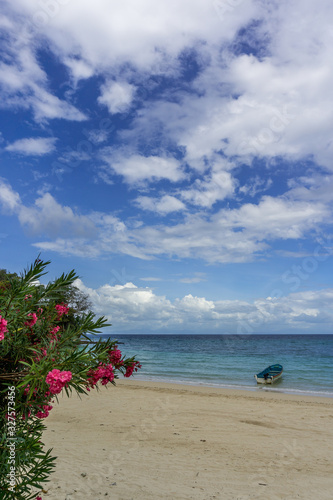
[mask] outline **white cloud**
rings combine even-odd
[[[290,180],[289,185],[290,189],[287,194],[289,198],[301,201],[314,202],[322,202],[328,204],[333,201],[333,175],[326,174],[325,176],[315,172],[311,172],[311,176],[303,176],[299,178],[294,178]]]
[[[242,163],[250,163],[253,155],[269,158],[279,155],[294,159],[307,158],[310,154],[319,163],[331,170],[333,110],[330,105],[333,95],[331,60],[333,43],[330,22],[333,12],[332,1],[322,0],[319,6],[311,0],[268,2],[249,0],[233,5],[229,2],[206,2],[202,0],[162,0],[158,2],[128,0],[113,4],[105,0],[73,0],[63,5],[53,1],[53,10],[38,0],[4,1],[6,17],[3,24],[10,36],[9,52],[12,56],[11,62],[3,63],[0,79],[3,85],[2,105],[32,107],[37,120],[56,118],[83,120],[87,117],[70,103],[51,95],[45,73],[38,64],[35,54],[36,47],[46,40],[58,59],[70,69],[73,78],[77,80],[102,75],[108,83],[102,86],[100,100],[114,113],[128,109],[133,99],[134,86],[144,86],[148,75],[180,77],[182,69],[179,56],[190,48],[201,64],[201,72],[187,90],[174,88],[171,103],[169,94],[160,96],[141,109],[128,140],[145,132],[147,136],[159,120],[165,139],[185,148],[186,161],[193,168],[204,169],[205,161],[218,151],[239,156]],[[242,43],[253,47],[257,55],[239,53]],[[37,21],[36,12],[45,20]],[[29,32],[29,21],[35,24]],[[302,11],[302,22],[298,21]]]
[[[244,185],[239,188],[239,192],[248,195],[252,197],[256,196],[259,193],[267,190],[271,187],[273,183],[272,179],[262,179],[258,176],[255,176],[252,180],[245,185]]]
[[[9,184],[4,181],[0,179],[0,201],[4,210],[7,212],[11,213],[16,211],[20,205],[20,198],[19,194],[14,191]]]
[[[77,238],[67,239],[59,237],[51,241],[40,241],[32,245],[42,251],[49,251],[58,253],[60,255],[94,259],[100,256],[101,252],[100,248],[97,248],[94,242],[89,243],[86,239],[82,238]]]
[[[290,201],[265,197],[258,205],[248,204],[234,210],[222,209],[210,217],[205,214],[188,215],[184,221],[173,225],[161,224],[154,226],[138,225],[126,226],[116,219],[109,225],[103,215],[97,221],[92,218],[99,229],[98,235],[94,240],[94,255],[118,253],[148,260],[164,255],[180,258],[199,258],[211,263],[240,262],[248,262],[264,255],[270,248],[267,241],[296,239],[305,237],[312,230],[316,230],[319,223],[324,221],[329,213],[324,205]],[[82,241],[77,246],[71,239],[51,242],[40,242],[35,244],[38,248],[52,250],[66,254],[90,256],[92,242],[88,240]]]
[[[87,116],[69,103],[51,94],[46,90],[42,88],[35,88],[34,96],[27,100],[33,109],[36,121],[41,122],[45,121],[45,119],[63,119],[71,121],[83,121],[87,119]]]
[[[136,199],[135,202],[138,206],[144,210],[152,211],[161,215],[166,215],[173,212],[182,211],[186,209],[185,205],[179,200],[173,196],[169,195],[164,195],[160,198],[154,198],[146,196],[141,196]]]
[[[275,198],[268,196],[264,196],[258,205],[254,204],[244,204],[240,209],[228,211],[222,210],[217,216],[221,227],[245,228],[250,233],[254,236],[275,239],[289,239],[302,238],[304,233],[314,227],[328,216],[330,211],[324,204],[318,203],[297,202],[280,198]]]
[[[19,220],[23,227],[27,228],[30,234],[42,234],[53,237],[60,235],[71,238],[74,237],[78,238],[83,237],[94,237],[96,230],[95,226],[89,218],[75,213],[70,207],[61,205],[54,199],[50,193],[46,193],[36,200],[34,206],[30,207],[21,207],[18,216]]]
[[[288,333],[313,329],[320,322],[322,332],[330,332],[329,328],[333,318],[333,290],[329,289],[291,294],[277,299],[258,299],[251,303],[237,300],[208,300],[204,297],[200,297],[189,294],[171,301],[164,296],[157,296],[150,287],[141,288],[131,283],[112,286],[107,284],[95,289],[87,287],[80,279],[74,283],[78,288],[88,295],[92,301],[95,312],[107,316],[112,323],[115,331],[127,331],[139,333],[162,331],[173,331],[177,330],[194,333],[207,333],[207,327],[210,333],[237,333],[242,334],[267,333],[267,329],[281,333],[281,326]]]
[[[121,323],[132,323],[134,331],[135,329],[134,322],[136,322],[136,326],[142,324],[141,328],[147,328],[143,323],[149,317],[152,325],[161,322],[167,319],[174,308],[169,300],[162,296],[156,296],[149,287],[139,288],[132,283],[127,283],[124,285],[117,285],[113,286],[106,284],[96,290],[86,287],[81,280],[76,280],[75,284],[80,290],[89,295],[93,302],[95,313],[106,315],[110,318],[113,316],[113,311],[117,310],[117,317]],[[105,313],[108,308],[108,314]],[[113,317],[113,323],[115,318]]]
[[[98,98],[98,102],[106,106],[111,114],[119,113],[124,112],[128,110],[132,102],[135,91],[135,87],[127,82],[121,82],[110,82],[102,85],[101,90],[101,94]]]
[[[239,156],[239,163],[250,163],[254,156],[269,158],[281,156],[294,160],[313,156],[317,162],[331,170],[332,144],[330,134],[333,122],[333,112],[329,103],[332,99],[333,76],[330,62],[332,58],[332,37],[327,19],[333,8],[326,0],[319,8],[310,2],[304,3],[299,2],[275,4],[266,9],[265,4],[259,1],[254,3],[258,10],[256,33],[258,40],[261,34],[265,35],[265,57],[248,54],[235,55],[230,51],[217,52],[215,47],[221,47],[217,40],[215,45],[207,33],[205,49],[194,45],[200,55],[204,53],[211,58],[191,87],[200,93],[172,92],[172,103],[166,95],[146,104],[134,120],[131,132],[127,136],[129,141],[144,137],[152,137],[156,128],[163,130],[163,136],[185,148],[185,159],[191,167],[203,171],[206,158],[210,159],[217,151],[222,151],[228,156]],[[224,22],[232,22],[233,14],[240,19],[245,3],[239,8],[235,8],[224,16]],[[310,35],[295,37],[294,24],[301,31],[309,29]],[[297,21],[301,9],[303,22]],[[174,60],[172,68],[177,67]]]
[[[21,225],[26,229],[30,236],[42,235],[53,238],[57,237],[61,235],[67,238],[93,238],[96,234],[96,227],[92,220],[85,216],[77,214],[69,207],[60,205],[52,196],[50,193],[46,193],[36,199],[34,205],[30,206],[25,206],[22,202],[19,195],[6,182],[0,181],[0,201],[4,209],[9,213],[17,216]]]
[[[91,77],[94,73],[94,69],[82,59],[77,59],[73,57],[68,57],[64,58],[64,64],[66,64],[70,71],[73,78],[75,82],[77,82],[82,79],[87,79]]]
[[[32,32],[28,27],[21,15],[17,15],[15,19],[9,20],[5,25],[6,37],[3,38],[3,48],[7,53],[6,61],[0,63],[0,85],[1,107],[18,109],[16,108],[31,109],[37,122],[43,122],[48,119],[61,118],[68,120],[81,121],[86,119],[85,114],[80,111],[68,102],[59,98],[51,93],[48,87],[48,78],[44,70],[40,66],[36,54],[37,45]]]
[[[204,214],[198,214],[188,215],[184,222],[173,225],[161,225],[153,227],[144,227],[131,231],[131,237],[141,249],[145,249],[148,256],[163,255],[176,256],[180,258],[200,258],[210,262],[244,262],[253,260],[256,256],[261,255],[269,248],[267,242],[282,239],[295,239],[304,237],[308,232],[317,228],[319,223],[324,222],[331,212],[323,203],[294,202],[280,198],[264,197],[259,204],[246,204],[236,210],[222,209],[210,217]]]
[[[202,297],[194,297],[190,294],[184,297],[180,300],[178,300],[178,307],[183,310],[192,313],[190,314],[200,315],[200,316],[204,313],[208,312],[212,313],[215,308],[215,305],[213,301],[209,301]]]
[[[197,179],[191,189],[181,191],[181,196],[184,200],[196,205],[210,208],[215,203],[233,195],[235,189],[236,183],[230,172],[222,171],[213,171],[210,175],[205,177],[202,179]]]
[[[164,255],[180,258],[199,258],[211,263],[224,262],[248,262],[265,253],[269,248],[268,241],[297,239],[306,237],[330,216],[331,211],[324,203],[292,200],[287,197],[283,198],[263,197],[258,204],[246,204],[238,208],[230,209],[224,208],[211,215],[204,213],[187,214],[184,220],[173,223],[167,220],[165,224],[150,226],[145,225],[139,221],[129,219],[126,223],[112,214],[92,212],[83,216],[70,207],[62,206],[48,193],[43,193],[32,206],[24,206],[19,197],[8,184],[2,181],[0,195],[3,206],[17,216],[24,227],[29,228],[30,233],[48,236],[52,241],[40,241],[34,246],[66,254],[91,256],[91,248],[94,247],[92,255],[124,254],[147,260]]]
[[[48,154],[55,150],[55,142],[58,140],[55,138],[45,138],[39,137],[37,138],[28,138],[20,139],[11,144],[10,144],[4,149],[11,152],[16,152],[24,155],[33,156],[40,156]]]
[[[173,158],[157,156],[147,156],[147,157],[135,154],[128,157],[122,157],[117,153],[114,155],[111,149],[105,149],[103,156],[104,160],[109,164],[110,170],[112,172],[122,176],[128,184],[137,184],[145,181],[154,182],[158,181],[162,179],[166,179],[172,182],[176,182],[184,178],[184,174],[181,168],[180,162]]]
[[[72,0],[64,5],[57,2],[53,3],[53,12],[47,13],[47,4],[43,4],[38,0],[18,0],[14,3],[6,2],[8,7],[34,21],[40,34],[48,39],[56,49],[59,56],[70,57],[75,54],[77,60],[81,59],[96,70],[115,69],[126,62],[143,71],[152,70],[171,70],[170,59],[174,59],[185,48],[204,40],[211,44],[218,43],[222,40],[231,39],[241,26],[260,13],[253,0],[249,0],[224,19],[219,18],[213,3],[208,4],[202,0],[184,0],[180,2],[173,0],[162,0],[157,3],[152,0],[142,0],[139,4],[134,0],[125,0],[120,3],[110,2],[106,0],[97,0],[93,3],[89,0]],[[44,11],[44,24],[41,15],[39,24],[36,13]]]

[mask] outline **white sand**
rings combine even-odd
[[[236,391],[128,380],[117,381],[117,387],[101,388],[100,392],[93,391],[81,400],[75,395],[71,398],[60,398],[60,404],[54,408],[46,421],[48,428],[45,437],[46,448],[53,447],[53,455],[58,456],[56,472],[52,476],[42,500],[80,500],[104,498],[115,500],[200,499],[251,500],[333,500],[333,399],[296,396],[272,393]]]

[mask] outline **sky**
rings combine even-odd
[[[333,3],[329,0],[139,0],[2,0],[0,9],[1,43],[0,80],[0,247],[1,267],[15,273],[24,270],[40,253],[42,260],[51,260],[47,281],[74,268],[79,277],[75,284],[90,297],[96,314],[107,316],[113,325],[108,333],[220,333],[237,334],[272,333],[332,333],[333,315],[332,253],[333,147]]]

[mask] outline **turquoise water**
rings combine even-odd
[[[119,348],[128,356],[135,355],[142,364],[142,368],[135,378],[141,380],[164,381],[207,386],[268,391],[333,397],[333,335],[319,335],[120,335],[116,337],[122,344]],[[276,381],[272,387],[257,385],[253,375],[268,366],[277,363],[282,364],[284,368],[282,379]]]

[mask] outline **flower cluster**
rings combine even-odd
[[[37,321],[37,317],[36,313],[29,313],[28,316],[28,317],[32,318],[30,319],[24,323],[25,326],[29,326],[30,327],[34,326]]]
[[[46,418],[48,416],[50,411],[53,407],[54,406],[48,405],[43,405],[43,411],[42,409],[36,413],[36,416],[39,418]]]
[[[69,306],[68,308],[67,304],[61,303],[56,305],[55,308],[57,311],[58,315],[57,320],[59,320],[65,313],[65,315],[68,314],[69,310]]]
[[[53,338],[57,338],[57,333],[59,332],[60,328],[60,326],[57,326],[53,328],[50,332],[51,337]]]
[[[142,367],[140,363],[137,361],[135,361],[131,363],[127,366],[126,372],[124,375],[124,377],[131,377],[134,371],[137,372],[138,369]]]
[[[116,345],[115,348],[112,350],[108,351],[109,359],[110,363],[114,365],[116,367],[123,365],[123,361],[121,360],[122,356],[122,354],[120,350],[119,350]]]
[[[60,337],[60,335],[58,335],[60,328],[61,327],[57,326],[50,331],[50,335],[51,339],[50,345],[53,345],[57,343]]]
[[[5,334],[8,330],[7,329],[7,322],[0,314],[0,341],[4,339],[4,332]]]
[[[50,391],[46,391],[44,395],[46,404],[37,406],[39,409],[37,413],[36,412],[36,417],[40,418],[44,418],[48,417],[50,410],[54,407],[49,404],[50,400],[51,393]],[[33,391],[32,397],[28,400],[31,401],[28,403],[29,407],[33,406],[33,405],[36,401],[36,396],[38,396],[39,389],[36,387]],[[28,396],[30,389],[30,384],[28,384],[24,390],[24,391],[23,395]],[[31,413],[29,410],[28,414],[28,418],[30,417]],[[25,420],[25,416],[23,414],[22,416],[23,420]]]
[[[72,378],[72,373],[69,371],[61,371],[58,369],[52,369],[54,370],[50,371],[46,377],[46,381],[50,386],[50,392],[54,394],[59,394],[63,388]]]
[[[105,386],[108,382],[112,382],[114,379],[114,372],[113,367],[111,364],[105,365],[107,364],[100,363],[97,369],[90,369],[88,372],[88,382],[91,387],[94,388],[98,381],[101,380],[101,384]]]

